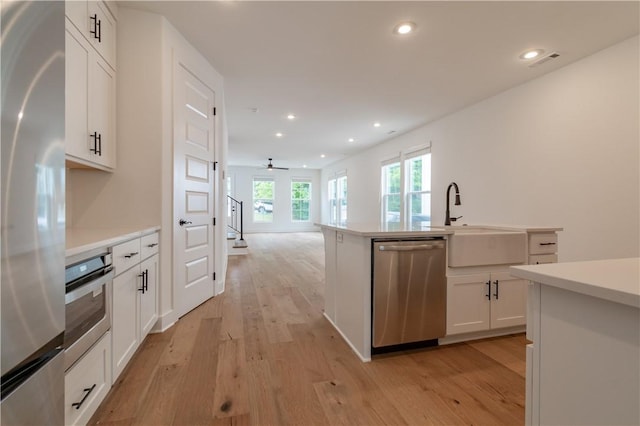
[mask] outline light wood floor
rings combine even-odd
[[[434,424],[515,425],[524,423],[525,359],[525,337],[518,335],[380,356],[369,363],[362,363],[322,315],[324,264],[322,235],[318,233],[252,234],[247,236],[249,255],[230,257],[225,293],[210,300],[185,316],[166,332],[148,336],[93,418],[90,424],[113,425],[145,424],[150,425],[311,425],[320,424],[369,425],[419,425]]]

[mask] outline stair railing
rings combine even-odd
[[[239,201],[232,197],[228,195],[228,200],[230,207],[231,211],[231,215],[230,219],[227,224],[227,226],[236,232],[240,234],[240,241],[244,241],[243,234],[243,201]]]

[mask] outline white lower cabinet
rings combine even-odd
[[[113,258],[116,274],[113,283],[112,325],[112,341],[113,345],[112,364],[112,379],[114,383],[133,356],[139,346],[155,324],[157,319],[158,275],[159,258],[158,251],[158,238],[157,233],[123,243],[112,248]],[[141,261],[141,253],[145,256],[151,256]]]
[[[65,373],[65,425],[85,425],[94,413],[109,391],[111,384],[111,333],[109,331]]]
[[[507,327],[518,326],[526,324],[526,314],[527,280],[513,278],[508,272],[488,272],[463,275],[447,276],[447,335],[476,332]]]

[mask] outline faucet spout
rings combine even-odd
[[[461,203],[458,185],[454,182],[451,182],[447,188],[446,197],[446,208],[445,225],[451,225],[451,222],[456,220],[458,218],[451,218],[450,213],[450,192],[452,187],[456,188],[455,189],[455,205],[461,205]]]

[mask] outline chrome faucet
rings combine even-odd
[[[448,185],[446,196],[446,210],[445,225],[451,225],[451,222],[457,220],[463,216],[457,217],[450,217],[450,191],[453,185],[455,189],[455,205],[461,205],[458,185],[454,181]]]

